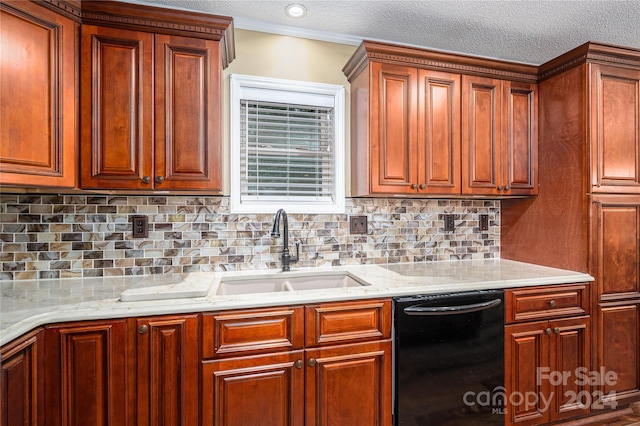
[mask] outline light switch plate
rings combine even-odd
[[[454,215],[450,214],[448,214],[444,216],[444,228],[445,232],[451,232],[455,230],[455,222]]]
[[[479,221],[480,232],[481,231],[488,231],[489,229],[489,224],[488,215],[486,214],[480,214]]]

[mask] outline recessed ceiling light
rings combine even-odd
[[[303,17],[306,13],[306,7],[300,4],[294,3],[289,5],[285,8],[286,15],[293,18],[299,18]]]

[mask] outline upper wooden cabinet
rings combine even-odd
[[[81,40],[81,93],[82,99],[81,122],[81,187],[85,189],[184,190],[205,190],[211,193],[222,193],[222,68],[228,61],[226,55],[229,49],[220,42],[231,24],[230,18],[218,22],[213,18],[206,24],[219,32],[217,37],[209,37],[216,32],[202,34],[196,30],[206,22],[191,16],[183,17],[179,14],[171,20],[176,24],[165,29],[159,21],[157,27],[148,28],[146,19],[167,19],[155,10],[133,8],[123,5],[112,8],[104,2],[89,2],[86,7],[92,11],[92,20],[97,25],[83,25]],[[121,13],[132,14],[133,25],[115,25],[107,17]],[[181,20],[186,19],[193,31],[176,34],[176,29],[182,29]]]
[[[73,188],[76,184],[77,144],[76,97],[76,45],[78,24],[71,19],[35,3],[24,1],[3,1],[0,5],[0,49],[5,60],[0,61],[0,115],[2,122],[0,129],[0,185]]]
[[[462,107],[462,190],[463,194],[482,195],[536,195],[538,190],[537,185],[537,88],[535,84],[513,82],[483,77],[463,76]]]
[[[0,5],[1,20],[0,41],[3,54],[12,59],[0,63],[0,114],[4,121],[0,133],[0,184],[15,186],[127,190],[206,190],[209,194],[222,193],[222,71],[235,56],[232,18],[110,1],[54,2],[3,1]]]
[[[390,195],[490,195],[537,195],[537,105],[536,68],[500,62],[364,41],[343,70],[351,83],[352,103],[351,196]]]
[[[590,68],[591,86],[590,95],[591,115],[590,134],[591,146],[591,181],[594,193],[640,193],[640,69],[630,69],[614,66],[592,64]]]

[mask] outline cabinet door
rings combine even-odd
[[[370,142],[371,162],[370,167],[371,193],[376,194],[415,194],[418,188],[417,159],[417,70],[413,68],[388,64],[372,63],[371,67],[370,134]]]
[[[303,350],[284,353],[271,354],[204,362],[202,366],[202,425],[226,426],[248,425],[255,426],[304,426],[304,383]]]
[[[418,70],[418,177],[419,193],[430,194],[461,194],[460,171],[461,121],[460,116],[460,91],[461,75],[427,70]]]
[[[514,399],[512,405],[510,395],[544,395],[547,401],[550,393],[550,382],[543,380],[539,380],[539,368],[549,366],[549,347],[550,341],[549,336],[545,333],[548,328],[548,321],[542,321],[515,325],[505,326],[505,393],[507,397],[507,410],[505,418],[505,425],[536,425],[549,421],[549,407],[546,407],[541,398],[537,400],[526,400]]]
[[[640,193],[640,70],[628,69],[610,66],[591,64],[591,91],[590,95],[591,105],[591,181],[595,192]]]
[[[222,192],[222,161],[221,56],[219,42],[215,41],[164,35],[155,35],[155,185],[156,189],[204,189],[216,192]]]
[[[306,390],[305,394],[306,426],[344,425],[355,426],[385,426],[391,424],[391,388],[391,341],[387,341],[338,346],[315,349],[306,351]]]
[[[537,178],[538,166],[538,136],[537,131],[538,113],[537,109],[538,105],[537,85],[504,81],[503,86],[504,97],[502,104],[501,168],[502,177],[500,183],[503,187],[503,195],[536,195],[538,191]]]
[[[1,372],[0,393],[0,425],[6,426],[21,425],[37,426],[43,423],[44,416],[42,411],[44,391],[43,373],[44,347],[42,340],[42,329],[38,329],[4,347],[0,352],[0,368]]]
[[[0,5],[0,49],[4,60],[0,61],[0,115],[2,122],[0,129],[0,184],[36,186],[74,187],[76,182],[76,62],[76,24],[71,20],[32,2],[20,1],[3,1]]]
[[[640,299],[640,196],[617,196],[606,197],[602,196],[595,199],[593,203],[593,260],[590,272],[596,279],[596,301],[610,301],[624,299]]]
[[[126,366],[125,320],[115,321],[77,323],[48,326],[45,331],[46,368],[45,373],[46,421],[47,425],[75,425],[79,426],[94,425],[126,425],[127,406],[126,399]]]
[[[154,38],[152,34],[117,29],[83,25],[81,43],[81,182],[82,188],[129,189],[153,189],[153,153],[152,149],[153,113],[153,70],[152,66]]]
[[[611,380],[602,380],[599,387],[604,396],[603,400],[605,407],[615,408],[615,404],[627,404],[640,399],[640,299],[631,301],[604,303],[599,304],[596,310],[597,325],[596,352],[593,370],[615,373],[615,378]]]
[[[501,115],[502,81],[495,79],[470,76],[462,76],[463,89],[462,94],[462,188],[463,194],[497,195],[502,192],[500,172]]]
[[[131,334],[137,336],[136,372],[137,376],[137,425],[198,425],[199,361],[198,332],[198,315],[182,315],[173,317],[142,318],[130,321]]]
[[[549,379],[552,386],[551,421],[582,415],[589,413],[592,405],[599,403],[598,398],[592,396],[589,380],[585,380],[585,374],[591,368],[590,317],[580,317],[568,319],[551,321],[548,326],[552,331],[552,344],[550,348],[550,360]],[[562,379],[551,375],[555,371],[563,374]]]

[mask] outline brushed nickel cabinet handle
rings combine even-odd
[[[549,303],[549,307],[553,308],[553,306],[554,308],[556,304],[555,300],[551,300]]]
[[[553,331],[556,335],[560,333],[560,331],[559,327],[555,327],[553,330]]]
[[[414,184],[411,185],[411,188],[414,189],[418,189],[418,185],[414,183]]]
[[[164,182],[164,177],[162,176],[157,176],[155,179],[156,183],[161,184]]]
[[[308,364],[311,368],[312,367],[316,366],[317,362],[318,361],[314,358],[310,358],[308,362]]]
[[[548,328],[544,330],[545,334],[550,335],[552,332],[551,328]]]
[[[302,360],[298,360],[295,362],[295,366],[297,369],[301,369],[303,366],[303,362]]]
[[[144,184],[149,184],[151,180],[152,179],[148,176],[143,176],[141,179]]]
[[[145,324],[141,325],[140,325],[138,329],[139,334],[145,335],[148,331],[148,326]]]

